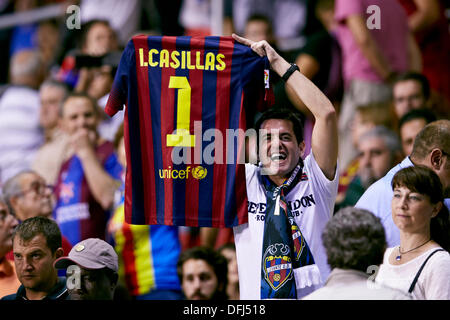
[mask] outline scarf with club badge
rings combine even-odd
[[[303,168],[303,162],[301,158],[298,164],[289,178],[281,186],[277,186],[265,175],[261,176],[266,192],[267,205],[266,209],[264,229],[262,257],[261,284],[261,299],[297,299],[297,289],[320,283],[320,273],[318,268],[315,264],[313,256],[306,241],[296,223],[289,207],[286,202],[285,197],[297,184],[301,180]]]

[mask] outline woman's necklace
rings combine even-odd
[[[401,255],[408,253],[421,247],[430,241],[431,241],[431,237],[430,239],[418,246],[412,249],[408,250],[404,252],[401,251],[401,247],[399,245],[398,250],[399,254],[398,255],[396,258],[397,261],[400,261],[401,259]]]

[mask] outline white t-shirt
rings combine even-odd
[[[423,300],[437,300],[439,299],[450,300],[450,254],[446,251],[439,251],[432,256],[426,264],[419,277],[412,294],[414,299]],[[427,258],[436,248],[432,248],[416,258],[402,265],[393,265],[389,263],[389,257],[393,250],[398,250],[398,247],[387,249],[384,255],[384,259],[376,277],[376,282],[408,293],[408,291],[414,279],[422,264]]]
[[[323,229],[330,218],[332,214],[338,186],[338,167],[332,182],[326,178],[316,162],[311,152],[305,159],[303,172],[307,178],[301,180],[287,195],[286,199],[297,224],[306,240],[321,275],[321,285],[313,285],[297,290],[298,299],[310,293],[322,285],[330,273],[330,269],[321,237]],[[247,300],[255,300],[260,299],[261,281],[261,267],[265,212],[266,206],[266,195],[264,187],[261,181],[260,168],[251,164],[246,164],[246,180],[248,203],[248,223],[233,228],[235,240],[238,265],[240,292],[240,299]]]
[[[40,104],[38,91],[24,86],[10,86],[3,94],[0,100],[0,185],[13,176],[23,170],[29,169],[38,149],[44,142],[43,132],[39,124],[39,114]]]

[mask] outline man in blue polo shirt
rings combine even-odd
[[[365,209],[370,211],[380,218],[386,231],[386,236],[388,247],[393,247],[400,244],[400,238],[399,231],[392,220],[391,205],[393,194],[391,183],[394,175],[403,168],[415,165],[422,165],[431,168],[439,177],[443,186],[446,206],[450,208],[450,120],[440,120],[431,123],[424,127],[416,137],[411,155],[405,158],[401,163],[394,167],[382,178],[370,186],[358,201],[355,207]]]

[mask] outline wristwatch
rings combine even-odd
[[[292,63],[291,63],[289,68],[288,69],[284,74],[282,77],[283,81],[286,82],[292,74],[293,72],[297,70],[300,71],[299,67],[296,64]]]

